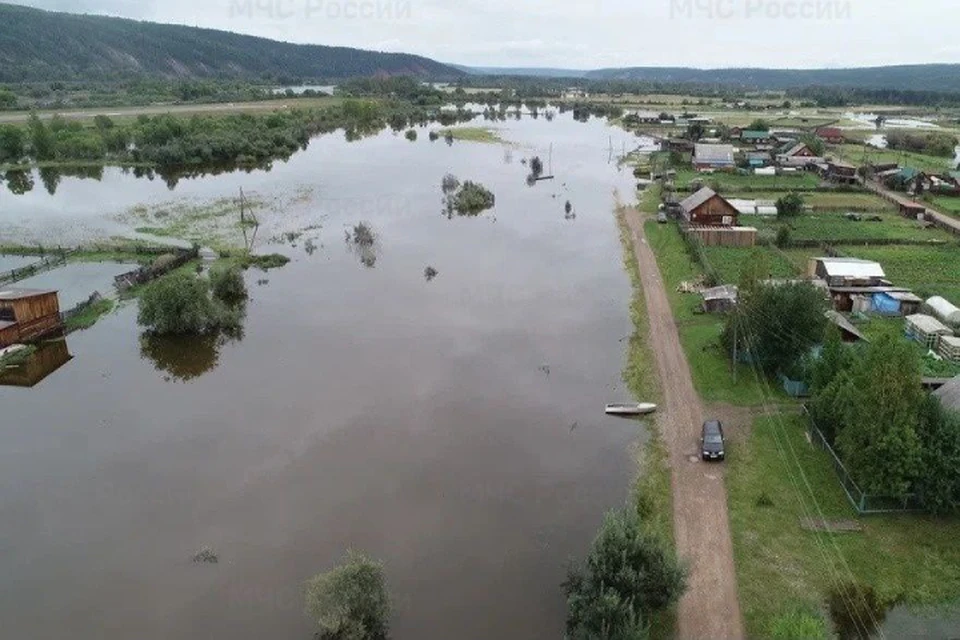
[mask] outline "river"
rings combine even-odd
[[[610,149],[635,146],[636,139],[595,119],[583,125],[567,115],[497,124],[515,146],[430,142],[423,128],[416,143],[389,132],[348,144],[341,133],[325,136],[270,172],[230,173],[180,181],[174,188],[109,168],[100,180],[64,177],[52,194],[39,187],[21,196],[1,193],[11,241],[60,233],[56,240],[106,237],[133,227],[117,217],[132,207],[233,197],[240,187],[282,204],[270,217],[278,229],[311,227],[318,249],[310,255],[299,242],[257,248],[287,252],[295,260],[281,271],[247,273],[251,296],[243,338],[141,346],[135,304],[127,303],[92,329],[66,339],[72,359],[32,388],[0,386],[0,609],[6,638],[311,638],[311,624],[303,613],[301,583],[357,549],[383,560],[395,607],[392,636],[398,639],[562,638],[565,604],[560,588],[568,562],[584,555],[605,511],[624,503],[636,468],[630,446],[644,438],[641,424],[604,417],[604,403],[630,398],[619,380],[631,325],[628,310],[631,293],[613,213],[614,193],[633,194],[632,176],[610,161]],[[497,195],[496,209],[474,218],[441,216],[440,180],[446,173],[481,182]],[[367,221],[378,237],[373,260],[362,261],[344,242],[344,230]],[[552,180],[527,187],[522,159],[537,153],[547,160],[552,144]],[[219,564],[193,564],[190,557],[205,544],[217,550]],[[440,273],[430,281],[423,274],[428,264]],[[577,218],[564,217],[568,199]]]

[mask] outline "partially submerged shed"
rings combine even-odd
[[[18,343],[34,341],[62,327],[57,291],[51,290],[19,289],[0,289],[0,349]]]
[[[939,341],[942,336],[953,336],[953,331],[934,317],[922,314],[916,314],[906,318],[906,330],[907,336],[923,345],[930,350],[937,351],[939,347]]]

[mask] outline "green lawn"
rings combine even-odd
[[[758,246],[753,248],[739,247],[705,247],[704,252],[709,264],[725,284],[737,284],[740,279],[741,269],[748,259],[757,254],[764,254],[768,260],[770,278],[792,278],[800,276],[805,272],[809,257],[818,256],[823,253],[819,248],[801,249],[795,249],[788,251],[783,251],[767,246]]]
[[[498,131],[488,127],[453,127],[439,130],[439,134],[442,138],[449,134],[454,140],[485,143],[499,143],[503,142]]]
[[[835,242],[894,240],[955,242],[956,237],[938,228],[927,229],[915,221],[890,212],[877,212],[865,215],[882,217],[882,221],[852,221],[845,218],[842,211],[805,214],[785,221],[772,217],[750,217],[749,224],[756,227],[766,236],[774,237],[779,229],[784,226],[791,229],[791,239]]]
[[[803,193],[805,204],[816,210],[861,211],[869,211],[873,212],[892,211],[896,209],[893,204],[872,193],[862,192],[841,192],[818,191]],[[781,192],[772,192],[752,191],[739,193],[725,193],[725,197],[733,199],[762,200],[775,201],[785,194]]]
[[[816,189],[820,183],[819,177],[809,172],[801,172],[788,176],[767,176],[743,175],[736,173],[698,173],[691,168],[678,171],[675,184],[680,191],[687,189],[692,181],[699,180],[708,186],[718,182],[723,193],[772,190],[777,191],[787,191],[791,190],[804,191]]]
[[[938,196],[934,196],[931,198],[933,207],[945,214],[952,215],[960,217],[960,197]]]
[[[701,301],[698,295],[678,293],[677,287],[681,281],[692,281],[701,275],[701,270],[689,257],[676,224],[661,225],[649,220],[645,228],[647,239],[656,256],[678,326],[681,342],[690,365],[695,386],[704,401],[710,403],[725,403],[744,406],[757,406],[769,399],[769,391],[758,383],[750,365],[737,365],[738,381],[734,382],[729,355],[721,347],[719,340],[723,327],[723,317],[697,314],[695,310]],[[778,401],[786,398],[775,390]]]
[[[829,148],[828,156],[832,153],[855,165],[896,163],[902,166],[909,166],[920,170],[945,171],[951,169],[951,158],[939,157],[915,153],[884,149],[880,149],[868,146],[846,144]]]
[[[813,513],[831,519],[855,519],[855,514],[843,493],[825,453],[807,443],[801,418],[777,416],[757,419],[748,440],[731,442],[726,483],[740,598],[748,637],[770,637],[772,624],[780,617],[797,609],[823,615],[828,594],[840,583],[858,583],[872,587],[883,602],[902,600],[909,604],[924,605],[946,604],[960,596],[960,519],[942,520],[918,516],[883,516],[861,519],[863,532],[844,534],[815,534],[801,530],[798,520]]]
[[[925,297],[940,295],[960,305],[960,246],[954,244],[947,246],[896,246],[844,247],[844,253],[852,257],[878,261],[883,267],[888,279],[896,285],[912,288],[916,294]]]

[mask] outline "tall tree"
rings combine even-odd
[[[837,433],[837,443],[843,459],[864,491],[900,497],[908,492],[921,464],[921,444],[917,432],[923,400],[919,358],[911,345],[897,336],[882,337],[870,345],[852,377],[857,392],[849,413],[849,422]]]

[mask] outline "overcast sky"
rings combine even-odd
[[[944,62],[960,62],[960,9],[956,0],[665,0],[6,0],[50,10],[93,13],[221,29],[288,41],[415,53],[443,61],[478,66],[527,66],[583,69],[626,66],[691,66],[703,68],[739,66],[805,68]]]

